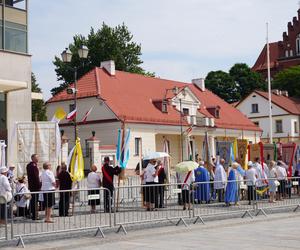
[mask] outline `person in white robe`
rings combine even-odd
[[[218,196],[218,201],[221,202],[224,200],[224,191],[226,183],[227,177],[224,167],[225,160],[221,158],[219,164],[218,162],[215,170],[214,185],[214,189],[215,189]]]

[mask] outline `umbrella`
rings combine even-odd
[[[143,156],[143,160],[148,160],[162,158],[166,157],[170,157],[170,155],[168,153],[164,152],[150,152],[152,153],[148,153],[144,158]]]
[[[182,162],[178,164],[177,164],[175,168],[176,172],[181,173],[188,173],[188,172],[193,170],[197,168],[200,165],[196,162],[192,161],[184,161]]]

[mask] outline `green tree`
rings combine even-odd
[[[225,100],[226,102],[231,103],[238,101],[241,97],[236,84],[233,78],[227,73],[223,71],[212,71],[208,73],[208,74],[205,81],[206,87],[221,98]]]
[[[32,100],[32,121],[35,121],[36,119],[39,121],[47,121],[46,110],[45,104],[43,100]],[[31,76],[32,92],[40,93],[42,92],[36,80],[34,73],[32,73]]]
[[[73,43],[69,44],[69,48],[74,55],[73,56],[70,65],[66,65],[60,58],[55,57],[54,63],[58,81],[64,81],[60,86],[52,89],[51,92],[54,95],[67,87],[71,83],[74,81],[74,73],[69,66],[78,68],[78,79],[96,66],[100,66],[101,61],[111,60],[115,60],[116,69],[123,71],[151,76],[154,76],[154,73],[147,72],[140,66],[143,62],[141,59],[141,45],[133,41],[133,37],[125,24],[119,25],[113,28],[103,23],[101,28],[95,31],[92,27],[87,37],[80,35],[75,35],[73,38]],[[82,62],[76,52],[84,44],[89,50],[89,57]],[[83,62],[84,67],[81,66]]]
[[[253,91],[257,89],[262,90],[266,90],[267,84],[266,86],[266,82],[262,79],[261,75],[256,72],[251,71],[250,67],[247,64],[243,63],[235,63],[237,64],[233,65],[229,71],[230,76],[232,77],[235,82],[237,86],[238,91],[240,94],[242,99],[248,95]]]
[[[283,70],[276,74],[272,83],[272,88],[275,89],[285,90],[288,91],[289,95],[293,97],[300,97],[300,66],[293,66],[295,67],[288,68],[284,70]]]

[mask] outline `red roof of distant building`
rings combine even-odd
[[[257,71],[266,70],[267,68],[267,46],[265,45],[260,54],[256,62],[252,68],[253,71]],[[277,60],[279,57],[279,42],[269,43],[270,49],[270,68],[274,68],[278,66],[278,62]]]
[[[300,99],[291,97],[289,97],[282,95],[277,95],[273,93],[272,92],[271,98],[273,103],[275,104],[286,111],[291,114],[300,115]],[[256,93],[265,98],[268,99],[268,92],[259,91],[255,91]]]
[[[95,96],[104,99],[106,103],[119,119],[126,120],[126,122],[150,124],[175,125],[180,125],[180,116],[178,111],[172,106],[168,105],[168,112],[164,113],[155,106],[153,101],[165,98],[166,89],[171,89],[176,86],[179,88],[188,87],[199,100],[201,104],[199,112],[208,117],[214,117],[204,108],[211,106],[220,106],[220,114],[219,118],[215,118],[215,126],[219,128],[238,129],[242,130],[261,131],[259,127],[254,124],[239,111],[223,100],[208,90],[203,91],[191,83],[186,83],[158,78],[150,77],[121,71],[117,71],[114,76],[109,75],[104,68],[95,68],[78,80],[77,87],[78,91],[77,98],[83,98]],[[63,101],[73,99],[72,95],[68,95],[65,89],[48,100],[47,103]]]

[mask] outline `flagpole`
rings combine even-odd
[[[270,64],[270,56],[269,39],[269,25],[270,24],[266,23],[266,28],[267,34],[266,38],[267,46],[267,64],[268,82],[268,90],[269,108],[269,139],[270,143],[273,143],[273,136],[272,119],[272,108],[271,85],[271,81]]]

